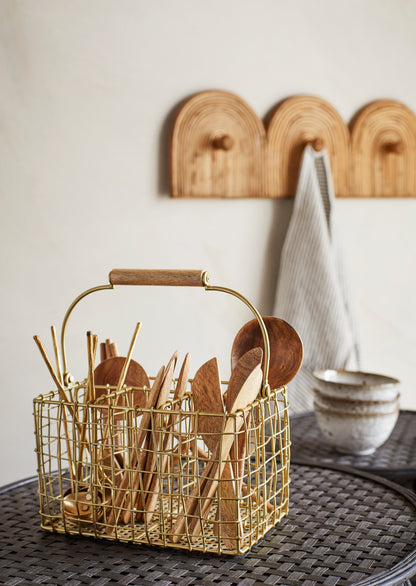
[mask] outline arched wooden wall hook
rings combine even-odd
[[[247,103],[233,93],[217,90],[209,90],[195,95],[185,102],[177,112],[172,132],[170,164],[171,196],[189,198],[277,198],[295,195],[303,151],[308,144],[316,151],[326,150],[329,158],[335,194],[339,197],[416,197],[416,117],[410,109],[395,100],[376,100],[358,112],[348,127],[334,107],[321,98],[305,95],[293,96],[281,102],[269,118],[267,128]]]
[[[330,161],[335,193],[339,196],[346,196],[348,191],[349,137],[348,128],[337,111],[327,102],[316,96],[300,95],[285,99],[276,109],[269,121],[267,132],[268,141],[267,186],[268,197],[282,197],[293,196],[296,191],[302,157],[306,145],[309,144],[318,151],[325,147]]]
[[[185,102],[178,112],[174,124],[172,136],[170,161],[171,195],[175,197],[223,198],[228,197],[264,197],[265,156],[264,152],[266,137],[264,126],[253,110],[239,97],[228,92],[217,90],[209,90],[195,95]]]
[[[416,197],[416,118],[413,112],[406,106],[394,100],[375,100],[360,110],[351,123],[351,176],[352,182],[350,195],[357,197]]]

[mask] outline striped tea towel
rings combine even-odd
[[[341,252],[336,232],[334,213],[335,200],[327,151],[315,152],[309,145],[304,151],[292,215],[283,247],[277,286],[274,314],[291,324],[298,332],[302,339],[304,347],[304,359],[302,367],[296,378],[288,386],[289,397],[292,412],[310,411],[313,407],[313,370],[322,368],[359,369],[360,354],[357,330],[352,302]]]

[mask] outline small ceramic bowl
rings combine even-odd
[[[367,414],[388,413],[399,408],[399,393],[393,400],[387,401],[368,401],[352,399],[326,396],[314,388],[314,398],[315,404],[322,408],[340,412],[346,412]]]
[[[360,413],[345,411],[337,411],[330,409],[321,407],[315,401],[314,408],[318,424],[323,434],[329,443],[335,447],[338,452],[347,453],[358,455],[366,455],[371,454],[386,441],[391,434],[397,421],[399,413],[399,408],[397,407],[390,412],[384,413]]]
[[[382,375],[356,371],[336,370],[328,369],[330,370],[318,370],[313,373],[316,381],[316,389],[325,396],[339,399],[343,399],[369,401],[391,401],[398,397],[400,386],[400,382],[394,378]]]

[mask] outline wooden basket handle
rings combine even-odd
[[[106,289],[113,289],[115,285],[152,286],[183,286],[204,287],[206,291],[217,291],[231,294],[245,303],[253,313],[259,324],[263,336],[264,346],[264,362],[262,396],[264,396],[269,387],[268,380],[270,357],[270,346],[268,334],[263,320],[257,309],[243,295],[232,289],[210,285],[208,272],[200,270],[184,270],[158,269],[154,270],[142,269],[112,269],[109,274],[109,284],[91,288],[81,294],[72,302],[65,315],[62,326],[61,335],[61,344],[65,385],[69,386],[73,381],[73,376],[67,371],[67,365],[65,343],[65,333],[68,320],[75,306],[84,298],[94,292]]]
[[[109,282],[113,285],[153,286],[198,286],[202,287],[205,285],[204,276],[207,272],[200,270],[175,270],[165,269],[161,270],[129,269],[113,269],[109,274]]]

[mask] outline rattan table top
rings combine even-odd
[[[389,439],[371,455],[359,456],[339,453],[327,443],[318,426],[314,413],[290,416],[291,427],[290,431],[292,445],[291,449],[292,459],[312,460],[322,464],[335,463],[371,472],[385,477],[405,485],[410,488],[415,487],[414,483],[416,479],[416,411],[401,411],[396,425]]]
[[[31,479],[3,488],[0,492],[0,583],[12,586],[31,583],[73,586],[84,584],[160,585],[249,586],[282,584],[311,586],[316,584],[333,585],[356,584],[363,585],[410,584],[407,579],[416,574],[416,495],[404,488],[383,479],[349,469],[325,468],[310,464],[292,464],[291,469],[291,503],[289,515],[248,553],[233,557],[192,553],[177,550],[97,540],[91,538],[52,534],[40,528],[38,511],[37,480]]]

